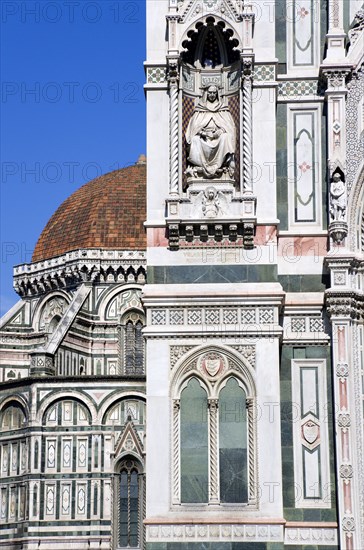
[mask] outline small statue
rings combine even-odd
[[[346,188],[345,184],[342,180],[339,172],[335,172],[332,178],[332,181],[330,187],[330,216],[332,221],[341,221],[345,220],[346,213],[347,199]]]
[[[194,203],[194,211],[193,213],[194,217],[198,217],[215,218],[219,216],[223,216],[227,214],[228,208],[227,200],[225,196],[221,191],[217,191],[214,187],[211,186],[202,191],[198,194]]]
[[[219,178],[223,173],[227,173],[233,179],[235,167],[236,129],[232,116],[227,106],[220,101],[218,87],[210,84],[204,91],[202,96],[196,106],[187,128],[186,135],[186,140],[189,147],[188,162],[186,173],[190,177]]]

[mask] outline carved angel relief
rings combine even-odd
[[[228,201],[226,195],[219,191],[217,191],[215,187],[210,186],[199,193],[195,198],[191,217],[198,218],[214,218],[224,216],[228,214]]]

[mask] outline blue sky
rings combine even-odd
[[[1,254],[0,315],[4,314],[18,299],[12,288],[12,267],[17,264],[29,262],[35,243],[47,221],[62,201],[87,181],[103,173],[135,162],[140,153],[145,153],[145,111],[143,62],[145,58],[145,0],[99,0],[3,1],[1,3],[1,192]]]

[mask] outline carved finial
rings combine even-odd
[[[147,159],[145,155],[143,154],[141,154],[138,158],[137,163],[136,161],[136,165],[145,165],[147,163]]]

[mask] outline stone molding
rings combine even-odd
[[[302,98],[306,98],[312,101],[323,100],[322,84],[320,81],[315,79],[316,80],[300,80],[278,81],[278,101],[287,100],[291,101],[294,100],[300,101]]]
[[[206,336],[234,335],[238,333],[242,338],[242,331],[248,335],[258,334],[262,337],[280,337],[282,333],[282,328],[279,324],[279,311],[283,304],[284,294],[280,285],[276,283],[257,283],[252,285],[243,283],[229,284],[216,284],[213,291],[209,284],[200,284],[196,287],[189,285],[178,285],[170,284],[164,285],[162,290],[159,285],[147,284],[144,288],[142,301],[147,313],[147,323],[143,332],[146,337],[167,337],[186,336],[197,337],[202,333]]]
[[[338,538],[337,533],[337,529],[333,527],[319,527],[319,525],[312,527],[303,525],[300,527],[290,527],[286,526],[284,540],[285,544],[303,544],[314,545],[337,546]]]
[[[283,526],[278,524],[260,523],[252,523],[248,524],[236,523],[196,523],[182,523],[172,522],[169,524],[147,524],[147,541],[169,542],[176,541],[201,541],[205,540],[214,541],[242,541],[279,541],[283,540]]]
[[[38,295],[52,290],[63,289],[86,282],[101,282],[113,284],[116,282],[145,283],[146,279],[146,252],[141,250],[137,251],[130,251],[94,249],[83,250],[79,249],[51,259],[39,262],[19,265],[14,268],[14,288],[21,297]]]
[[[286,311],[283,321],[284,339],[285,343],[291,342],[297,344],[297,342],[309,344],[327,344],[329,337],[325,329],[325,321],[321,311],[307,312],[302,308],[300,312],[291,313]]]
[[[259,333],[268,331],[271,335],[272,331],[278,330],[278,322],[277,313],[273,306],[268,306],[234,307],[230,306],[226,307],[219,305],[213,306],[196,306],[198,305],[181,308],[167,307],[153,307],[148,312],[148,328],[153,330],[156,327],[164,327],[173,328],[174,332],[190,331],[192,327],[194,332],[200,329],[207,333],[210,330],[216,334],[216,329],[226,332],[237,332],[243,329],[252,332]]]
[[[337,546],[337,528],[333,526],[326,526],[303,524],[284,527],[281,522],[253,520],[241,522],[226,521],[220,517],[218,523],[196,519],[192,522],[174,521],[169,522],[154,520],[146,520],[147,534],[147,540],[151,542],[155,541],[162,542],[201,541],[205,540],[246,542],[251,541],[280,541],[284,540],[285,544],[299,543],[330,546]]]
[[[331,317],[338,317],[342,316],[354,319],[364,319],[364,294],[359,283],[359,278],[364,279],[364,261],[362,258],[344,254],[340,256],[336,254],[329,255],[324,260],[330,271],[331,281],[331,287],[325,293],[325,297],[328,315]]]

